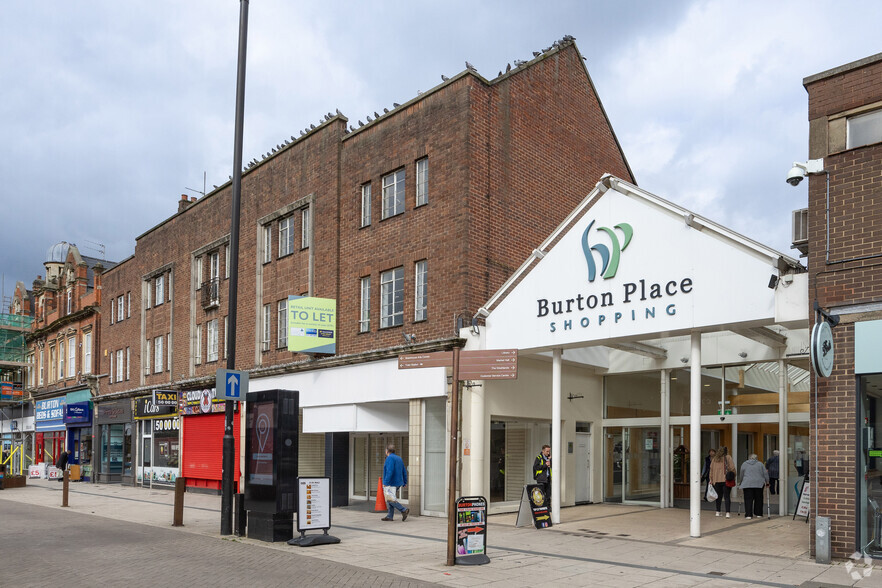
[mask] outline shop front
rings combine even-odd
[[[138,424],[138,462],[136,484],[145,487],[169,487],[174,485],[180,470],[180,422],[177,405],[169,405],[155,404],[152,396],[136,399],[135,418]]]
[[[71,403],[65,405],[64,420],[67,430],[68,461],[71,481],[90,481],[92,470],[92,422],[93,410],[91,401]]]
[[[224,400],[216,398],[216,389],[205,389],[184,391],[180,392],[180,402],[182,435],[181,462],[181,475],[185,477],[188,488],[220,491],[222,475],[222,452],[225,416],[224,411]],[[233,421],[234,425],[235,455],[240,456],[240,425],[239,408],[237,405]],[[235,459],[234,482],[238,487],[240,475],[240,459]]]
[[[97,459],[96,468],[98,472],[97,481],[103,483],[120,483],[131,485],[133,481],[132,452],[132,428],[133,422],[132,415],[131,400],[127,399],[98,403],[96,413],[96,428],[98,443]]]
[[[35,401],[35,452],[34,457],[35,463],[45,463],[49,465],[54,465],[63,451],[67,449],[66,442],[67,429],[64,420],[66,406],[64,397]]]

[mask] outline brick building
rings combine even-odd
[[[34,322],[27,337],[29,370],[27,376],[26,389],[35,406],[35,436],[33,454],[35,463],[54,463],[62,451],[70,452],[70,464],[77,467],[75,475],[90,479],[92,467],[91,399],[98,394],[97,378],[101,332],[100,322],[101,280],[103,270],[114,267],[115,263],[82,255],[76,245],[62,242],[51,247],[46,254],[45,278],[39,277],[33,282]]]
[[[882,53],[808,77],[802,82],[808,93],[809,143],[809,182],[808,230],[809,302],[838,317],[840,322],[832,328],[835,358],[830,377],[813,377],[815,400],[812,404],[812,454],[818,456],[811,473],[817,476],[818,497],[812,504],[813,513],[830,518],[833,557],[847,557],[859,550],[874,555],[882,554],[879,505],[882,500],[882,463],[878,455],[882,442],[882,314],[882,180]]]
[[[635,181],[575,44],[562,42],[544,54],[490,81],[469,69],[356,128],[341,114],[326,117],[318,126],[248,164],[242,180],[236,367],[251,371],[251,390],[283,388],[302,391],[301,471],[335,474],[335,503],[373,498],[384,444],[397,442],[411,469],[410,507],[430,513],[443,508],[443,502],[421,503],[422,485],[444,488],[444,471],[428,453],[444,446],[447,383],[443,369],[398,372],[396,358],[401,352],[445,350],[460,344],[458,328],[495,292],[529,253],[591,191],[604,172]],[[131,444],[142,449],[135,458],[138,480],[149,453],[170,469],[178,462],[190,485],[218,488],[220,414],[214,414],[210,399],[215,370],[224,366],[227,349],[230,201],[229,182],[197,201],[182,197],[176,214],[137,237],[134,256],[105,273],[100,361],[102,402],[144,397],[156,389],[181,390],[196,406],[180,417],[182,447],[157,440],[156,429],[142,421]],[[330,358],[288,352],[285,308],[289,295],[308,295],[337,300],[337,353]],[[427,441],[424,424],[442,422],[442,429]]]

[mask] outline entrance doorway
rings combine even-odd
[[[350,499],[367,501],[376,500],[378,483],[383,474],[383,466],[386,458],[385,451],[388,444],[393,443],[396,448],[396,452],[404,462],[405,466],[409,465],[408,444],[408,437],[406,433],[396,434],[351,434],[352,472],[350,494]],[[403,502],[407,502],[408,490],[405,486],[401,491],[400,497]]]
[[[660,427],[609,427],[605,429],[606,444],[605,501],[629,504],[660,504],[661,479]]]
[[[577,426],[574,457],[575,459],[575,500],[576,504],[591,502],[591,440],[590,425],[586,423],[589,432],[580,432],[580,422]]]

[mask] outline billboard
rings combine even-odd
[[[312,297],[288,296],[288,335],[287,342],[289,351],[302,353],[336,354],[336,300]]]

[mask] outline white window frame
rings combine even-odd
[[[39,359],[38,382],[38,386],[43,386],[44,384],[45,355],[43,349],[40,350]]]
[[[145,344],[145,365],[144,367],[145,375],[149,375],[151,372],[151,339],[147,338]]]
[[[67,346],[68,344],[68,360],[67,377],[76,377],[76,336],[72,336],[68,338]]]
[[[126,293],[126,318],[130,318],[131,316],[131,293],[130,291]]]
[[[154,339],[154,356],[153,361],[154,365],[153,368],[155,373],[161,373],[163,370],[163,362],[164,358],[163,351],[163,336],[159,336]]]
[[[403,325],[404,278],[404,270],[403,265],[381,273],[380,329]]]
[[[124,366],[123,353],[123,349],[116,350],[116,379],[115,381],[119,382],[123,381]]]
[[[157,306],[161,305],[165,300],[165,284],[164,275],[160,275],[155,278],[155,290],[154,305]]]
[[[882,108],[848,117],[846,123],[846,149],[852,149],[877,143],[882,141]],[[854,135],[858,135],[860,139],[854,139]]]
[[[287,299],[278,301],[277,306],[277,348],[287,348],[288,342],[287,315]]]
[[[151,283],[147,280],[146,289],[146,293],[145,308],[150,309],[152,305],[152,300],[153,288]]]
[[[47,383],[51,383],[55,381],[56,365],[56,360],[57,350],[55,345],[50,345],[49,350],[49,365],[47,371]]]
[[[429,170],[428,161],[428,157],[425,157],[416,161],[416,189],[415,206],[421,206],[428,203],[428,174]]]
[[[35,353],[31,353],[27,355],[28,371],[27,380],[29,388],[33,388],[35,380]]]
[[[130,380],[131,364],[131,358],[130,347],[126,347],[125,350],[126,364],[125,373],[125,377],[126,381]]]
[[[195,332],[195,338],[194,345],[195,343],[194,354],[194,363],[199,366],[202,362],[202,324],[197,324]]]
[[[115,313],[115,299],[111,297],[110,300],[110,308],[109,321],[110,325],[114,325]]]
[[[68,315],[72,313],[73,307],[72,309],[73,294],[72,289],[69,288],[67,291],[66,314]]]
[[[211,282],[219,281],[220,272],[219,261],[219,251],[214,251],[209,254],[209,270],[210,274],[209,278]]]
[[[65,353],[65,343],[64,339],[60,339],[57,346],[58,352],[58,375],[57,380],[60,381],[64,379],[65,370],[64,369],[66,356]]]
[[[173,351],[171,335],[172,334],[168,333],[166,335],[166,372],[171,372],[172,362],[172,349]]]
[[[199,290],[202,286],[203,282],[203,259],[201,255],[195,258],[195,278],[196,276],[195,285],[195,289]]]
[[[406,190],[405,185],[406,179],[405,168],[402,168],[382,177],[382,219],[386,219],[401,214],[405,211],[405,198]]]
[[[230,277],[231,251],[229,244],[225,246],[225,270],[224,274],[227,279]]]
[[[301,210],[301,249],[307,249],[310,245],[309,241],[310,229],[310,207],[306,207]]]
[[[360,309],[359,332],[364,333],[370,331],[370,301],[371,279],[370,275],[360,278]]]
[[[225,315],[224,320],[224,359],[227,359],[228,355],[228,343],[229,321],[229,317]]]
[[[83,334],[82,373],[85,374],[92,374],[92,331]]]
[[[370,182],[369,182],[361,186],[361,212],[360,227],[366,227],[371,225],[371,197],[372,191]]]
[[[207,337],[207,341],[206,362],[209,363],[218,361],[218,319],[213,319],[206,323]]]
[[[271,315],[270,304],[265,304],[263,307],[263,319],[262,326],[261,349],[263,351],[269,351],[270,347],[270,337]]]
[[[294,246],[294,229],[293,216],[290,215],[279,220],[279,258],[292,254]]]
[[[110,350],[109,357],[109,362],[108,381],[110,384],[114,383],[114,352]]]
[[[263,244],[264,248],[263,255],[263,262],[264,264],[268,263],[272,261],[272,229],[271,225],[263,225]]]
[[[125,319],[124,310],[124,300],[123,295],[119,295],[117,299],[117,322],[121,322]]]
[[[422,260],[415,263],[414,274],[415,272],[414,287],[414,322],[427,320],[427,260]]]

